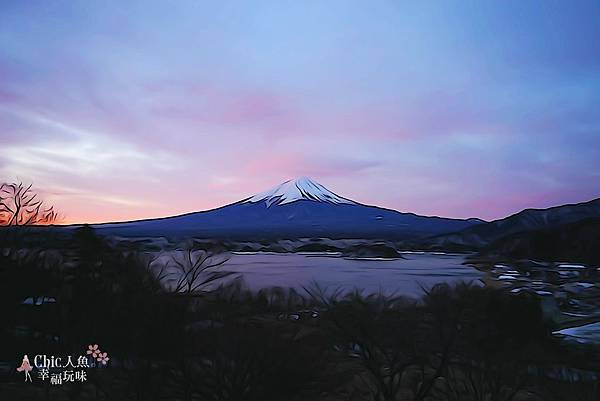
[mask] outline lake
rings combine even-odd
[[[249,288],[255,290],[271,286],[291,287],[301,289],[315,281],[321,285],[331,289],[338,288],[349,291],[358,288],[368,293],[382,291],[387,294],[395,293],[399,295],[418,296],[422,294],[422,286],[427,288],[439,282],[451,283],[459,281],[478,281],[484,274],[470,266],[463,265],[466,255],[462,254],[427,253],[403,253],[404,259],[348,259],[335,254],[313,253],[234,253],[231,258],[221,269],[239,273]]]

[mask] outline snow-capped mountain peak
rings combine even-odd
[[[289,180],[271,189],[253,196],[244,202],[251,203],[265,202],[267,206],[288,204],[300,200],[305,200],[335,204],[356,204],[356,202],[350,200],[339,196],[329,190],[320,184],[307,177],[304,177],[293,180]]]

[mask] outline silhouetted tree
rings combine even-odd
[[[423,372],[422,376],[426,377],[429,370],[428,359],[428,346],[424,340],[422,310],[415,305],[413,301],[399,297],[387,297],[382,294],[365,296],[356,291],[324,313],[324,317],[330,324],[331,334],[337,341],[336,349],[347,355],[357,363],[360,369],[355,375],[354,382],[358,397],[352,399],[375,401],[420,400],[424,398],[415,394],[419,390],[412,390],[411,382],[414,382],[415,371]]]
[[[178,293],[192,293],[205,290],[212,284],[233,274],[232,272],[215,270],[220,266],[224,264],[228,259],[220,255],[215,255],[213,252],[205,250],[198,250],[188,249],[180,257],[174,256],[172,259],[175,265],[175,271],[173,272],[175,284],[173,292]]]
[[[36,192],[32,190],[32,184],[26,186],[21,182],[16,183],[4,183],[0,184],[0,225],[9,226],[18,226],[48,224],[54,223],[59,218],[53,207],[45,205]]]
[[[552,351],[550,332],[543,319],[538,299],[529,295],[507,296],[504,292],[493,289],[463,284],[451,287],[445,283],[434,287],[424,298],[424,304],[431,315],[434,331],[440,333],[438,342],[442,345],[446,343],[452,345],[450,360],[444,371],[444,377],[437,381],[436,400],[453,401],[515,401],[529,392],[534,377],[531,373],[532,367],[542,363],[544,358],[550,356]]]

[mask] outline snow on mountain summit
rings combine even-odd
[[[357,203],[350,200],[339,196],[329,190],[320,184],[307,177],[303,177],[293,180],[289,180],[271,189],[256,195],[246,200],[247,203],[252,203],[265,202],[267,206],[288,204],[300,200],[306,200],[336,204],[349,204],[353,205]]]

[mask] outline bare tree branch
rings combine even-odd
[[[16,183],[4,183],[0,184],[0,226],[45,225],[55,223],[58,219],[58,215],[54,210],[53,206],[46,206],[36,193],[32,188],[32,184],[25,185],[21,182]]]
[[[179,293],[192,293],[205,290],[213,283],[221,280],[235,273],[232,272],[222,271],[216,269],[228,260],[227,256],[214,254],[208,251],[188,249],[181,257],[174,256],[172,260],[174,264],[174,271],[170,275],[174,277],[176,283],[172,292]]]

